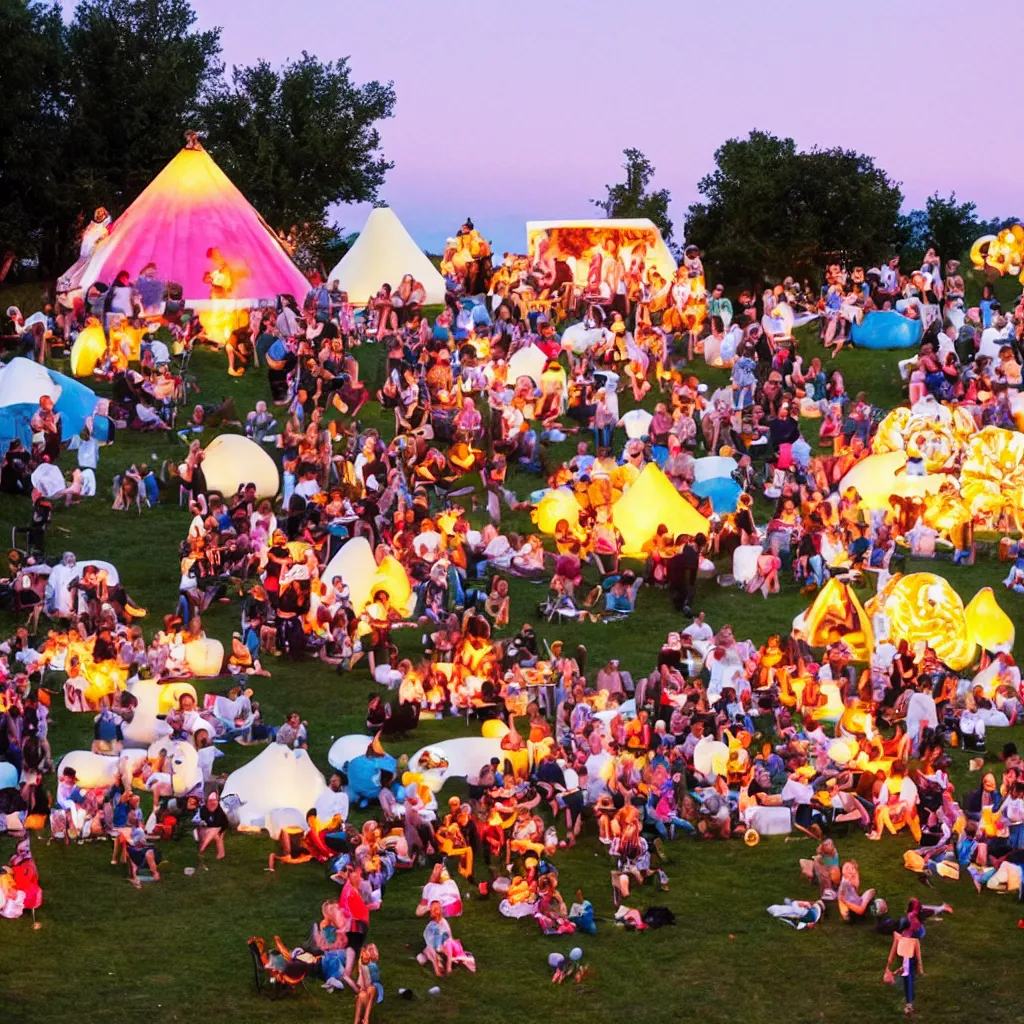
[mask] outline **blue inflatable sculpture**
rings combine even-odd
[[[742,492],[741,486],[731,478],[725,477],[714,477],[701,481],[696,481],[691,488],[692,492],[699,497],[710,499],[714,513],[718,514],[731,513],[735,512],[739,496]]]
[[[347,790],[351,802],[356,805],[362,807],[377,800],[381,787],[381,771],[388,771],[394,773],[397,765],[396,759],[388,754],[372,757],[365,754],[351,759],[348,763],[345,770],[348,780]]]
[[[920,343],[923,331],[922,320],[912,320],[895,311],[873,311],[865,314],[861,323],[854,323],[852,330],[852,339],[857,346],[868,349],[876,350],[899,349],[913,347]]]

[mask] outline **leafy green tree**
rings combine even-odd
[[[902,198],[901,190],[869,156],[839,148],[799,152],[793,140],[754,130],[746,139],[730,139],[715,152],[716,169],[697,184],[703,201],[690,205],[685,225],[686,241],[700,246],[719,275],[752,285],[790,275],[815,278],[826,261],[875,262],[888,256],[900,239],[896,224]]]
[[[322,251],[337,244],[337,235],[328,224],[328,208],[334,204],[374,201],[391,163],[381,154],[378,122],[393,115],[395,99],[393,84],[373,81],[361,85],[354,83],[347,59],[324,63],[304,52],[301,58],[276,71],[266,61],[233,70],[230,83],[215,89],[201,111],[209,150],[262,215],[280,231],[293,228],[310,239],[318,239],[312,251]]]
[[[0,0],[0,281],[6,276],[16,254],[34,256],[44,227],[51,221],[61,158],[60,143],[64,94],[64,27],[59,6],[38,3],[33,0]]]
[[[928,221],[928,241],[943,261],[954,258],[958,259],[969,250],[973,242],[982,232],[976,213],[976,205],[972,202],[958,203],[955,192],[951,193],[948,199],[942,199],[937,192],[926,199],[926,210]]]
[[[187,0],[83,0],[77,5],[67,35],[70,104],[67,112],[69,181],[73,197],[85,211],[101,203],[117,214],[130,204],[183,144],[185,130],[199,128],[202,98],[222,74],[219,29],[194,31],[196,16]]]
[[[943,262],[952,259],[964,260],[977,236],[986,233],[995,233],[1003,225],[1003,221],[982,222],[977,218],[975,203],[958,203],[955,191],[945,200],[937,192],[927,198],[925,208],[912,210],[898,219],[898,230],[900,237],[898,248],[904,267],[915,267],[921,263],[927,250],[932,247]]]
[[[590,201],[609,218],[648,218],[659,228],[666,243],[671,244],[674,225],[668,214],[671,193],[666,189],[647,191],[655,175],[655,168],[647,157],[638,149],[628,148],[623,151],[625,159],[623,167],[626,173],[624,182],[606,187],[606,198]]]

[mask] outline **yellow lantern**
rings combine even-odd
[[[854,759],[859,751],[859,747],[857,743],[848,739],[835,739],[830,744],[828,748],[828,755],[830,760],[837,765],[841,767],[846,765]]]

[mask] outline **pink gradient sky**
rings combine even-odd
[[[982,217],[1024,215],[1020,183],[1022,110],[1017,63],[1024,22],[1022,0],[980,0],[968,5],[942,0],[921,4],[864,0],[852,7],[823,0],[734,0],[698,5],[679,0],[626,3],[607,0],[531,0],[499,5],[492,0],[450,0],[432,5],[401,0],[193,0],[202,27],[220,25],[226,64],[249,63],[262,56],[277,64],[306,50],[324,60],[348,55],[357,81],[393,79],[397,94],[396,115],[382,127],[383,151],[395,164],[381,193],[420,244],[435,251],[469,214],[498,250],[525,248],[525,220],[589,216],[606,183],[618,180],[622,148],[636,145],[657,167],[656,185],[671,189],[677,236],[700,177],[712,170],[714,150],[725,140],[758,128],[793,137],[801,147],[840,145],[870,154],[902,186],[909,209],[936,190],[976,202]],[[348,231],[360,228],[366,210],[345,207],[337,219]]]

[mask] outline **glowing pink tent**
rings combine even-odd
[[[289,293],[301,302],[310,285],[267,224],[200,145],[193,143],[181,150],[117,220],[89,256],[76,263],[61,280],[61,291],[85,290],[97,281],[109,284],[121,270],[127,270],[133,282],[147,263],[155,263],[158,279],[181,285],[186,304],[195,310],[245,308],[275,300],[280,293]]]

